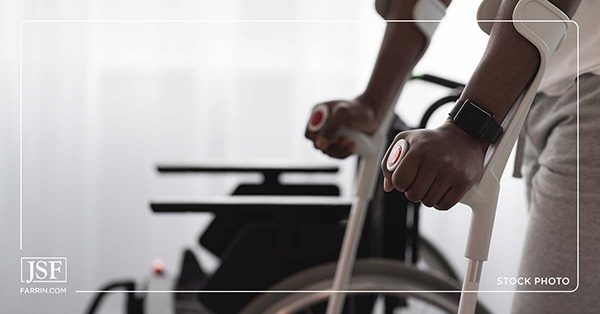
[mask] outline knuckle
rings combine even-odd
[[[449,210],[452,205],[447,200],[443,200],[434,205],[434,208],[441,211],[445,211]]]
[[[328,141],[332,141],[337,129],[334,124],[330,121],[324,126],[322,131],[320,132],[319,136],[324,139]]]
[[[402,192],[406,189],[406,185],[403,181],[402,183],[402,179],[397,176],[393,175],[392,176],[392,184],[395,189]]]
[[[324,151],[324,153],[328,156],[332,158],[339,159],[339,156],[336,154],[329,151]]]
[[[448,210],[458,203],[458,201],[455,195],[447,200],[445,200],[436,205],[436,207],[435,208],[439,210],[446,211]]]
[[[455,169],[451,156],[448,154],[441,153],[437,152],[432,152],[434,153],[427,154],[430,156],[432,164],[433,164],[442,169]]]
[[[452,184],[455,188],[462,189],[468,182],[468,180],[464,173],[460,172],[461,171],[456,171],[456,172],[452,174],[451,178],[453,178],[452,180]]]
[[[415,190],[410,190],[406,192],[405,191],[405,196],[410,200],[414,202],[419,202],[420,200],[419,193],[414,191]]]
[[[415,194],[413,190],[408,190],[406,191],[405,192],[405,196],[410,199],[412,200],[413,198],[414,200]]]
[[[329,140],[333,140],[332,139],[335,135],[339,129],[340,126],[343,121],[344,120],[339,118],[341,117],[331,117],[325,124],[321,132],[321,136],[325,137]]]
[[[435,205],[433,201],[430,199],[425,198],[425,199],[422,200],[422,202],[425,206],[429,207],[433,207],[431,206]]]
[[[450,206],[444,205],[438,205],[434,206],[435,209],[441,211],[448,211],[450,208]]]
[[[310,131],[307,128],[304,134],[305,138],[310,139],[308,140],[313,140],[315,137],[315,133]]]
[[[471,186],[474,182],[474,178],[468,176],[464,173],[461,173],[463,174],[457,176],[456,183],[455,185],[461,190],[464,190]]]
[[[477,183],[481,177],[481,174],[477,174],[479,175],[475,175],[467,176],[466,178],[466,182],[469,187],[470,187]]]
[[[350,112],[349,108],[346,106],[338,105],[337,107],[336,105],[333,111],[332,118],[337,117],[338,117],[342,118],[347,117]]]

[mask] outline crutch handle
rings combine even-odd
[[[392,172],[396,170],[402,159],[406,153],[408,149],[408,143],[405,139],[401,139],[395,143],[387,157],[386,163],[386,167],[388,171]]]
[[[329,110],[328,106],[324,104],[316,105],[313,110],[309,119],[308,129],[312,132],[316,132],[320,131],[325,124],[328,119],[329,115]]]

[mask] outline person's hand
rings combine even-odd
[[[309,130],[308,124],[305,133],[305,137],[313,142],[314,147],[331,157],[341,159],[345,158],[351,155],[355,152],[356,144],[350,139],[344,136],[337,136],[339,129],[343,127],[360,131],[369,134],[374,133],[377,127],[377,116],[374,110],[369,106],[359,97],[355,100],[340,100],[330,101],[314,106],[325,105],[329,108],[329,114],[327,120],[321,129],[315,132]]]
[[[382,161],[381,166],[384,176],[384,190],[388,192],[394,189],[405,193],[406,197],[413,202],[421,202],[427,206],[434,207],[439,210],[446,210],[457,204],[473,185],[477,183],[483,172],[484,157],[488,146],[488,142],[473,137],[448,120],[440,127],[430,130],[415,130],[403,132],[398,134],[388,149]],[[408,142],[408,148],[395,170],[391,173],[386,166],[387,157],[395,143],[402,138]]]

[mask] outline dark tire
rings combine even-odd
[[[436,307],[447,313],[457,313],[460,293],[451,291],[460,291],[461,287],[459,283],[448,278],[425,272],[414,267],[383,259],[364,259],[356,262],[350,284],[349,290],[372,291],[376,294],[383,295],[393,295],[402,298],[416,299]],[[256,298],[239,313],[244,314],[269,314],[277,312],[291,314],[297,311],[282,311],[289,304],[300,304],[304,301],[309,308],[314,305],[327,302],[328,293],[307,292],[293,293],[284,291],[322,291],[330,288],[335,269],[336,263],[329,263],[312,268],[292,276],[284,280],[270,289],[277,293],[266,293]],[[490,312],[478,303],[476,314],[489,314]],[[406,290],[415,291],[421,291],[421,293],[401,292]],[[447,291],[437,293],[425,291]],[[382,294],[376,290],[387,291]]]
[[[428,268],[455,280],[460,282],[460,279],[452,266],[442,253],[427,239],[421,236],[419,243],[420,243],[419,252],[420,260],[424,262]]]

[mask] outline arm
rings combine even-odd
[[[512,23],[495,23],[492,29],[489,42],[483,57],[461,96],[462,99],[470,99],[479,104],[485,104],[487,110],[495,114],[497,122],[501,123],[521,93],[537,73],[539,66],[539,55],[537,49],[517,32]],[[549,0],[571,18],[574,14],[581,0]],[[501,5],[496,19],[510,20],[518,0],[505,0]]]
[[[400,133],[394,142],[404,137],[409,143],[409,151],[392,174],[382,165],[385,178],[384,188],[387,192],[394,188],[404,192],[411,201],[422,201],[425,205],[442,210],[448,209],[457,203],[479,179],[483,172],[484,157],[489,145],[487,141],[473,137],[452,122],[448,121],[437,129],[412,131]],[[537,72],[539,67],[539,55],[536,48],[516,31],[512,23],[495,23],[484,55],[463,93],[461,99],[470,99],[483,106],[487,110],[495,114],[497,122],[501,122],[517,99]],[[495,19],[510,20],[518,0],[504,0]],[[570,16],[573,15],[581,0],[552,0],[550,1]]]
[[[426,38],[414,23],[405,23],[388,23],[377,60],[369,82],[365,90],[360,97],[376,112],[379,119],[393,103],[405,81],[426,50]],[[412,20],[412,12],[417,0],[404,0],[398,1],[390,0],[388,1],[377,1],[380,5],[379,13],[387,20]],[[452,0],[444,0],[445,5],[449,5]]]
[[[305,135],[308,139],[312,140],[314,146],[333,158],[345,158],[353,153],[354,145],[350,139],[334,137],[341,126],[359,130],[371,134],[375,131],[383,115],[395,99],[406,79],[426,49],[426,40],[424,36],[414,23],[406,23],[388,23],[378,56],[369,82],[364,92],[352,100],[337,100],[324,103],[330,107],[331,115],[323,129],[318,132],[312,132],[307,129]],[[412,19],[413,8],[417,0],[389,0],[387,1],[377,1],[378,12],[386,19]],[[447,5],[451,0],[444,0]]]

